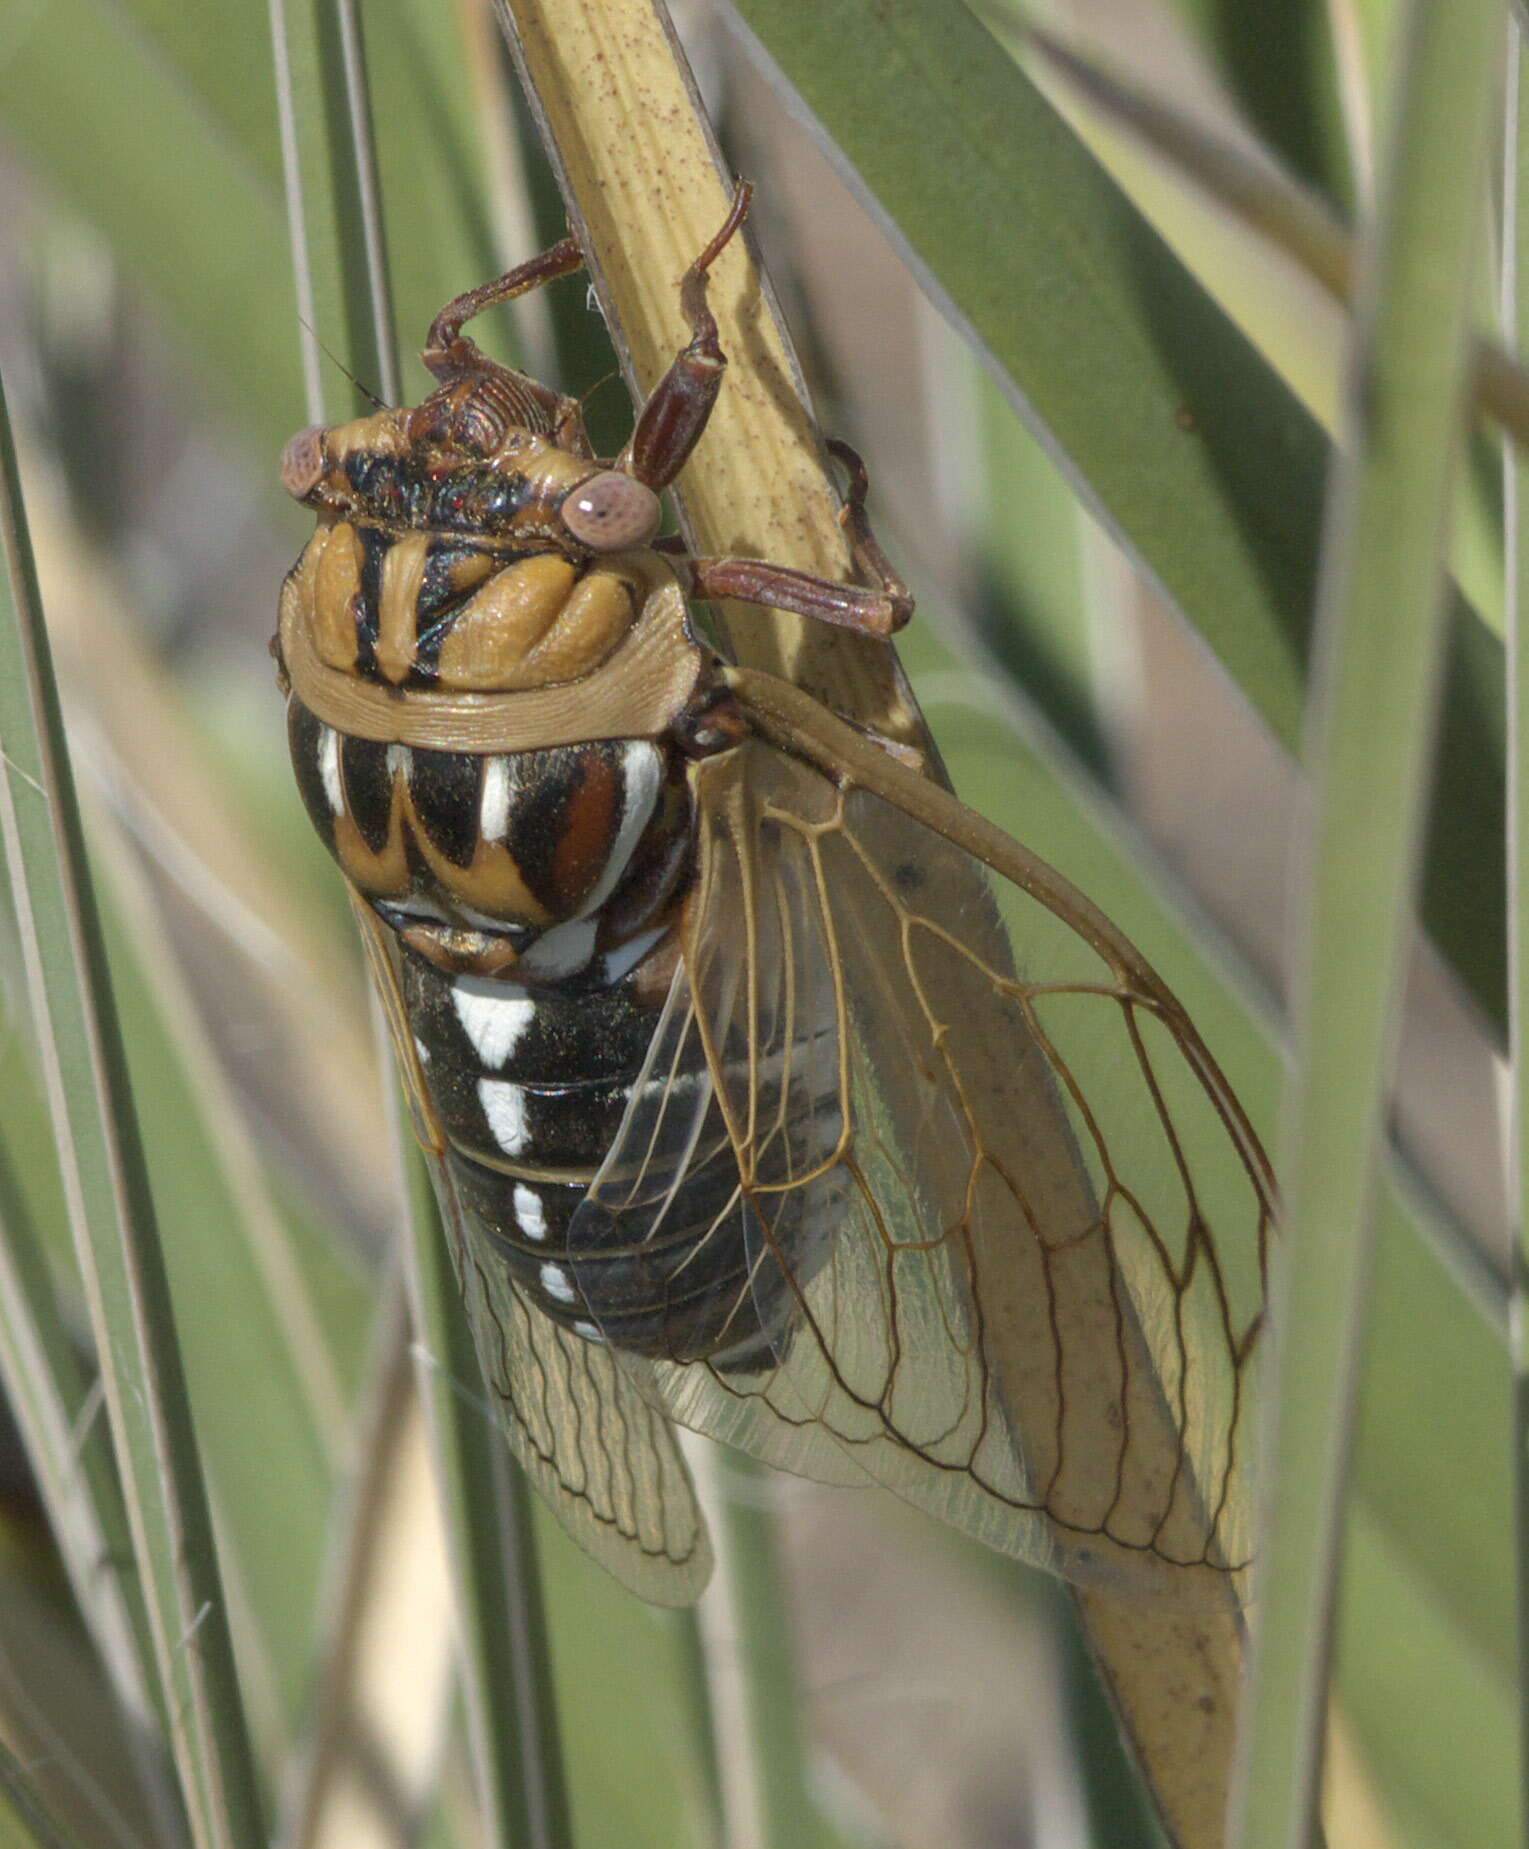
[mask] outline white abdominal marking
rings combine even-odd
[[[340,736],[333,728],[322,726],[320,732],[318,747],[318,766],[324,790],[334,814],[341,815],[346,809],[340,774]]]
[[[581,917],[551,928],[542,934],[520,957],[519,969],[541,980],[554,980],[586,968],[593,954],[598,927],[597,919]]]
[[[451,988],[453,1005],[463,1029],[487,1069],[496,1070],[502,1067],[535,1019],[536,1003],[522,992],[495,992],[487,985],[460,981]]]
[[[440,925],[448,923],[445,912],[425,896],[411,892],[397,898],[390,898],[379,901],[400,918],[417,923]]]
[[[541,1266],[540,1279],[543,1288],[551,1296],[563,1303],[571,1303],[577,1300],[577,1294],[571,1281],[563,1270],[550,1262]]]
[[[521,1230],[527,1238],[539,1241],[547,1238],[548,1231],[541,1201],[533,1189],[522,1183],[517,1183],[513,1192],[513,1207]]]
[[[480,805],[479,827],[483,841],[491,843],[503,840],[507,834],[510,803],[510,782],[508,759],[502,755],[485,758]]]
[[[506,1081],[483,1078],[478,1081],[478,1096],[489,1128],[498,1146],[506,1155],[515,1156],[521,1153],[528,1138],[524,1092],[521,1086]]]

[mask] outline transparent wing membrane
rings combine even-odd
[[[712,1071],[707,1045],[728,1044],[723,1063],[735,1072],[763,1070],[747,1045],[747,1011],[737,1006],[751,989],[740,963],[725,977],[725,1002],[703,1027],[682,962],[619,1135],[570,1231],[573,1276],[583,1287],[594,1264],[651,1251],[650,1283],[669,1292],[676,1337],[685,1329],[691,1272],[723,1273],[726,1281],[713,1305],[715,1348],[692,1360],[678,1339],[670,1359],[620,1356],[640,1390],[677,1422],[735,1445],[781,1469],[827,1483],[865,1484],[867,1477],[776,1366],[774,1333],[794,1316],[792,1289],[801,1266],[783,1267],[764,1246],[763,1223],[747,1192]],[[781,966],[767,957],[754,963],[755,974],[765,980]],[[689,1262],[666,1265],[662,1255],[678,1244]],[[766,1076],[757,1080],[756,1090],[780,1091]],[[619,1339],[618,1327],[607,1321],[604,1334]],[[734,1024],[745,1036],[732,1045]]]
[[[649,1064],[685,1081],[643,1092],[591,1196],[614,1211],[643,1165],[673,1212],[693,1184],[682,1151],[729,1170],[737,1189],[699,1237],[731,1241],[753,1305],[732,1320],[750,1333],[735,1351],[657,1363],[652,1378],[671,1416],[804,1474],[842,1481],[869,1476],[984,1542],[1078,1579],[1181,1605],[1222,1603],[1244,1591],[1254,1368],[1270,1207],[1262,1156],[1187,1019],[1131,948],[1052,875],[1040,895],[987,873],[964,847],[865,788],[844,788],[799,755],[751,742],[696,769],[701,861],[685,924],[685,963]]]
[[[438,1128],[408,1027],[391,938],[364,901],[352,897],[374,979],[379,989],[441,1210],[482,1373],[495,1416],[515,1457],[571,1537],[632,1591],[657,1604],[693,1603],[711,1574],[712,1556],[706,1526],[670,1423],[639,1363],[618,1362],[612,1352],[561,1327],[518,1290],[490,1235],[463,1206],[451,1176],[445,1137]]]
[[[460,1282],[484,1378],[512,1451],[572,1537],[616,1577],[650,1602],[687,1605],[697,1597],[709,1577],[712,1560],[707,1530],[669,1420],[641,1390],[636,1368],[618,1360],[612,1350],[557,1325],[519,1291],[475,1218],[456,1209],[448,1172],[437,1169],[438,1192],[460,1237],[455,1249]]]

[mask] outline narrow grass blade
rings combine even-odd
[[[1374,246],[1368,257],[1353,367],[1355,420],[1330,503],[1322,591],[1325,652],[1314,747],[1319,806],[1309,849],[1306,964],[1284,1173],[1288,1236],[1275,1307],[1281,1367],[1268,1502],[1270,1526],[1233,1836],[1246,1849],[1295,1849],[1306,1841],[1313,1810],[1326,1677],[1328,1617],[1369,1262],[1374,1170],[1443,641],[1441,575],[1449,492],[1461,442],[1472,265],[1487,150],[1488,84],[1501,29],[1497,8],[1484,1],[1468,6],[1412,5],[1395,100]]]
[[[674,1611],[670,1623],[678,1665],[677,1681],[692,1793],[692,1807],[697,1819],[694,1836],[701,1849],[722,1849],[727,1840],[724,1828],[724,1794],[720,1767],[717,1719],[710,1696],[709,1680],[710,1656],[697,1608],[684,1608]]]
[[[387,335],[391,319],[372,291],[381,239],[369,142],[351,112],[355,39],[343,33],[340,11],[315,0],[271,0],[270,11],[287,185],[287,211],[303,341],[309,417],[315,421],[337,421],[366,413],[366,381],[397,383],[397,360]],[[321,366],[321,353],[336,362],[329,372]],[[349,377],[349,388],[335,375],[341,368]]]
[[[376,359],[376,388],[387,403],[399,401],[398,361],[387,278],[387,261],[376,150],[373,136],[370,91],[357,0],[337,0],[335,5],[312,16],[321,21],[332,17],[343,80],[343,122],[348,131],[350,164],[335,175],[335,185],[354,197],[354,217],[365,266],[365,287],[350,286],[348,299],[369,304]],[[332,57],[325,76],[334,76]]]
[[[1175,11],[1185,16],[1185,25],[1215,61],[1240,108],[1280,159],[1306,182],[1335,197],[1346,198],[1351,190],[1337,84],[1337,65],[1328,0],[1276,0],[1261,17],[1258,31],[1248,31],[1248,21],[1234,0],[1170,0]]]
[[[453,1559],[466,1707],[480,1798],[492,1842],[559,1849],[568,1838],[534,1555],[520,1485],[508,1486],[508,1458],[478,1399],[460,1387],[479,1378],[461,1304],[419,1154],[407,1156],[410,1294],[421,1341],[436,1365],[423,1381]],[[284,123],[289,201],[300,296],[311,308],[310,327],[355,378],[376,379],[396,401],[398,373],[380,254],[383,247],[363,63],[353,20],[347,33],[323,0],[271,0]],[[310,419],[321,420],[323,409],[310,355]],[[394,1137],[413,1144],[403,1114],[394,1111]]]
[[[7,1094],[7,1121],[0,1129],[0,1375],[81,1614],[135,1736],[141,1743],[145,1787],[156,1795],[167,1835],[179,1831],[180,1818],[163,1780],[166,1768],[151,1744],[163,1731],[163,1715],[155,1706],[157,1688],[147,1668],[153,1661],[153,1643],[137,1578],[125,1565],[133,1558],[129,1526],[96,1386],[85,1373],[58,1305],[42,1241],[19,1181],[18,1137],[30,1098],[22,1100],[12,1091]],[[47,1127],[39,1122],[33,1132],[46,1148]]]
[[[964,10],[933,0],[823,0],[807,12],[787,0],[729,0],[776,83],[822,125],[825,153],[866,198],[937,304],[955,321],[1059,460],[1080,494],[1192,625],[1283,743],[1296,747],[1304,702],[1327,446],[1311,417],[1151,230],[984,28]],[[1501,647],[1463,604],[1456,607],[1424,908],[1430,928],[1483,1007],[1500,1019],[1505,991],[1503,937],[1486,922],[1502,917]]]
[[[525,1482],[514,1469],[481,1389],[479,1369],[423,1159],[411,1146],[406,1155],[413,1235],[409,1273],[415,1323],[421,1348],[420,1390],[434,1435],[439,1488],[456,1563],[457,1610],[471,1752],[489,1841],[513,1849],[568,1849],[572,1842],[536,1547]],[[406,1121],[399,1122],[399,1141],[410,1134]]]
[[[284,1746],[307,1708],[313,1670],[312,1614],[328,1537],[328,1508],[339,1464],[345,1397],[299,1251],[304,1239],[283,1218],[256,1161],[235,1101],[172,958],[141,868],[105,825],[96,828],[95,866],[106,942],[163,1243],[168,1280],[182,1332],[180,1346],[211,1496],[219,1516],[222,1562],[252,1725],[262,1745]]]
[[[710,1505],[719,1510],[718,1554],[720,1585],[706,1595],[719,1620],[709,1646],[714,1670],[729,1675],[740,1712],[718,1730],[722,1747],[733,1746],[731,1779],[728,1756],[723,1761],[727,1843],[758,1843],[761,1849],[828,1849],[844,1840],[827,1820],[811,1792],[796,1650],[790,1628],[781,1621],[787,1610],[772,1492],[776,1479],[767,1468],[740,1454],[718,1454],[714,1446],[707,1476],[715,1491]]]
[[[65,1835],[30,1788],[25,1770],[6,1745],[0,1742],[0,1849],[76,1849],[73,1839]]]
[[[161,1253],[83,848],[7,424],[0,429],[0,475],[8,569],[0,687],[0,745],[6,754],[4,829],[54,1127],[150,1620],[171,1741],[195,1836],[199,1844],[254,1844],[262,1840],[259,1797],[232,1652],[228,1620]]]
[[[481,157],[467,95],[460,42],[426,0],[389,0],[368,9],[364,43],[358,13],[305,0],[270,0],[287,177],[287,206],[297,263],[297,310],[309,334],[304,369],[309,398],[327,401],[331,420],[364,412],[366,390],[397,403],[399,388],[391,302],[397,298],[404,327],[421,337],[440,302],[495,268],[493,235],[478,205]],[[346,391],[342,366],[360,386]],[[377,290],[385,264],[388,284],[385,296]],[[373,141],[371,117],[382,127]]]
[[[1514,1374],[1514,1526],[1516,1535],[1519,1794],[1521,1839],[1529,1843],[1529,1066],[1529,761],[1529,492],[1529,452],[1509,446],[1504,451],[1504,517],[1507,537],[1509,636],[1509,854],[1512,1093],[1509,1186],[1517,1201],[1516,1238],[1511,1263],[1510,1351]],[[1525,43],[1526,23],[1518,18],[1511,27],[1507,82],[1504,190],[1504,323],[1521,346],[1529,339],[1529,60]]]

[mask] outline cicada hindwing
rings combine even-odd
[[[439,386],[421,405],[299,435],[287,448],[284,483],[318,515],[318,529],[285,585],[278,642],[297,778],[311,818],[349,881],[447,1223],[482,1366],[512,1448],[571,1534],[634,1591],[663,1603],[693,1599],[710,1569],[706,1530],[672,1428],[680,1423],[826,1482],[879,1482],[986,1543],[1071,1576],[1176,1604],[1237,1598],[1249,1567],[1247,1469],[1273,1187],[1257,1138],[1182,1008],[1124,937],[1060,876],[804,694],[719,661],[690,628],[686,598],[726,594],[886,636],[912,608],[865,526],[859,473],[845,517],[868,587],[826,583],[754,560],[690,558],[658,536],[659,500],[703,430],[724,369],[705,276],[748,205],[741,187],[727,222],[681,284],[691,335],[614,462],[593,457],[575,402],[483,357],[460,330],[468,316],[579,265],[571,240],[443,310],[423,356]]]

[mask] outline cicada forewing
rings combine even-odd
[[[695,1601],[713,1568],[710,1541],[689,1472],[645,1360],[624,1355],[556,1323],[518,1287],[486,1228],[458,1197],[409,1025],[392,935],[363,900],[353,893],[353,906],[388,1022],[442,1216],[480,1367],[494,1415],[514,1455],[570,1537],[628,1588],[653,1603],[681,1606]]]
[[[581,1210],[607,1248],[613,1219],[637,1241],[658,1238],[695,1165],[727,1162],[737,1175],[710,1233],[749,1254],[736,1314],[760,1334],[712,1356],[648,1364],[645,1386],[676,1419],[810,1477],[875,1480],[979,1540],[1073,1578],[1172,1605],[1217,1606],[1247,1594],[1252,1417],[1273,1193],[1267,1163],[1240,1107],[1180,1006],[1130,943],[1061,877],[793,689],[734,672],[756,738],[695,767],[698,865],[683,924],[683,967],[621,1134]]]

